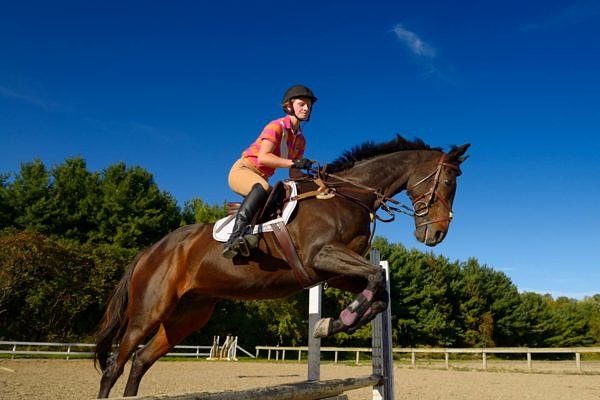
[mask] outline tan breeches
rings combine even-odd
[[[267,181],[260,171],[258,171],[250,161],[241,158],[234,163],[229,173],[228,182],[231,189],[235,192],[243,196],[247,196],[253,186],[258,183],[266,190],[270,189]]]

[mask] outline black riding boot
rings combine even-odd
[[[244,237],[249,224],[251,223],[254,217],[263,205],[268,194],[260,184],[255,184],[243,201],[237,213],[232,234],[224,247],[223,256],[230,259],[234,257],[239,253],[244,256],[249,256],[250,249],[248,243]]]

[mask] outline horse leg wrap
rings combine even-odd
[[[356,299],[345,309],[340,313],[340,321],[346,326],[352,326],[356,322],[357,318],[363,315],[367,311],[371,304],[373,297],[373,292],[365,288],[361,293],[357,295]]]
[[[373,310],[372,306],[369,306],[362,316],[359,317],[358,321],[355,322],[354,325],[350,326],[346,331],[348,334],[352,334],[362,326],[373,319],[375,315],[373,315]]]

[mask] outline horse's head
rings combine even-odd
[[[415,235],[418,240],[430,246],[434,246],[442,241],[447,233],[452,216],[452,205],[456,189],[456,179],[461,174],[460,165],[468,157],[464,155],[470,145],[453,146],[450,152],[445,153],[438,148],[432,148],[419,139],[410,142],[398,134],[394,140],[378,144],[367,142],[354,148],[327,166],[324,180],[333,179],[334,192],[338,195],[369,210],[382,209],[390,215],[390,219],[382,219],[375,213],[375,217],[385,223],[394,219],[394,212],[410,213],[401,210],[407,206],[394,207],[401,204],[392,197],[406,188],[412,202],[412,213],[416,226]],[[371,194],[372,204],[357,197],[359,193]],[[354,188],[344,193],[344,185]]]
[[[468,156],[464,155],[470,144],[465,144],[459,147],[453,147],[449,153],[444,153],[430,163],[425,163],[431,170],[423,172],[422,176],[415,176],[410,179],[407,186],[407,192],[413,203],[415,224],[415,237],[421,242],[429,246],[434,246],[440,243],[445,237],[453,216],[452,206],[456,189],[457,177],[461,174],[460,165]]]

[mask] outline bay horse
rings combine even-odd
[[[219,299],[269,299],[290,296],[308,287],[322,282],[357,294],[355,300],[335,318],[323,318],[312,333],[316,337],[325,337],[341,332],[352,332],[372,319],[387,307],[388,297],[382,272],[363,257],[369,248],[374,228],[373,222],[379,209],[391,215],[402,210],[393,196],[406,189],[412,203],[410,214],[414,217],[416,239],[430,247],[440,243],[446,235],[452,216],[452,206],[461,165],[469,144],[453,146],[447,154],[439,148],[432,148],[420,140],[409,141],[397,135],[392,141],[378,144],[367,142],[348,151],[317,173],[321,187],[326,186],[331,198],[306,197],[300,200],[287,228],[298,258],[308,277],[306,282],[299,282],[272,232],[262,232],[258,246],[248,257],[227,259],[222,256],[222,244],[212,238],[213,224],[198,224],[180,227],[135,256],[111,297],[96,334],[95,361],[102,371],[98,398],[106,398],[131,356],[135,353],[123,396],[136,396],[142,377],[152,364],[190,334],[204,326],[212,314]],[[315,189],[317,179],[305,180],[298,185]],[[113,343],[119,345],[111,355]],[[139,345],[147,339],[147,343],[138,349]]]

